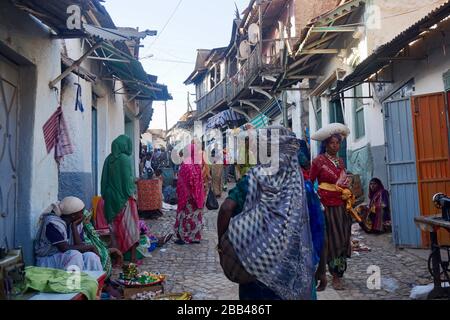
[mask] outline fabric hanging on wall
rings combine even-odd
[[[62,108],[58,107],[56,111],[52,115],[43,126],[44,139],[45,141],[47,152],[48,154],[55,147],[55,159],[59,164],[64,156],[74,153],[74,149],[69,136],[67,126],[63,116]]]
[[[77,86],[76,101],[75,106],[75,110],[76,112],[79,108],[81,112],[84,112],[84,108],[82,102],[81,85],[78,83],[74,83],[75,86]]]

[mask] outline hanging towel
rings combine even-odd
[[[55,159],[59,164],[64,156],[70,154],[74,152],[68,133],[67,126],[64,119],[61,106],[56,110],[43,126],[43,130],[46,147],[48,154],[55,146]]]
[[[77,86],[76,101],[75,106],[75,110],[76,112],[79,108],[81,112],[84,112],[84,108],[82,102],[81,85],[77,83],[74,83],[75,86]]]

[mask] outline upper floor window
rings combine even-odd
[[[354,123],[355,139],[359,139],[363,137],[364,137],[365,133],[364,110],[364,103],[362,98],[363,96],[363,89],[362,85],[357,85],[359,86],[354,87],[353,91],[354,97]]]
[[[317,130],[322,128],[322,110],[321,97],[317,97],[315,98],[316,110],[316,117],[317,122],[316,124]]]

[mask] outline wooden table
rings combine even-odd
[[[414,219],[417,226],[423,231],[430,233],[431,247],[431,260],[432,270],[434,282],[434,288],[428,296],[428,299],[434,299],[438,298],[445,297],[450,299],[450,287],[442,287],[441,274],[441,248],[438,242],[438,230],[442,228],[450,232],[450,221],[445,221],[441,215],[433,215],[429,216],[421,216]],[[449,271],[447,270],[446,274],[448,275]],[[447,279],[449,283],[450,279]]]

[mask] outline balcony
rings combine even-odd
[[[257,45],[247,60],[238,72],[227,81],[227,101],[231,102],[250,86],[257,84],[257,82],[261,80],[261,75],[273,75],[277,76],[283,72],[280,58],[280,54],[271,56],[266,54],[262,58],[261,51],[261,46]]]
[[[257,45],[246,61],[235,75],[230,78],[224,79],[209,92],[198,100],[197,101],[197,106],[198,114],[201,115],[206,111],[215,107],[222,103],[226,102],[230,103],[235,99],[250,86],[260,84],[262,75],[268,75],[277,76],[283,72],[282,65],[280,61],[280,54],[269,56],[267,54],[261,59],[261,49],[260,45]]]
[[[223,80],[218,84],[209,92],[198,100],[197,101],[197,106],[198,114],[202,114],[204,112],[208,109],[210,109],[216,106],[221,103],[226,101],[226,82],[227,81]]]

